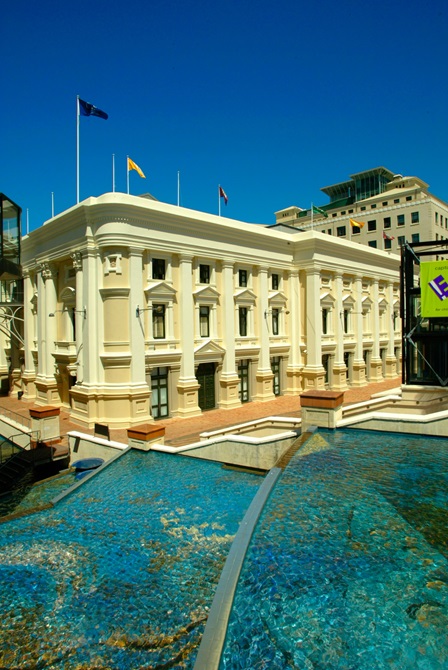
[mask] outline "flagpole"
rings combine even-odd
[[[129,194],[129,156],[126,157],[127,176],[127,194]]]
[[[112,154],[112,192],[115,192],[115,154]]]
[[[80,124],[79,101],[79,95],[77,95],[77,139],[76,162],[76,174],[77,202],[78,205],[79,201],[79,180],[80,182],[79,173],[79,146]]]
[[[220,185],[218,185],[218,215],[221,216],[221,204],[220,189]]]

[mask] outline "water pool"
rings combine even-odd
[[[243,516],[262,480],[258,476],[225,470],[218,464],[151,452],[147,454],[131,450],[81,486],[53,508],[0,524],[0,610],[2,614],[0,665],[2,669],[60,668],[133,670],[147,668],[188,668],[192,666],[217,581],[234,535]]]
[[[246,668],[252,670],[298,668],[308,670],[340,669],[355,670],[409,669],[436,670],[448,667],[448,440],[353,430],[320,432],[312,437],[290,462],[276,486],[260,519],[247,554],[236,593],[220,667],[224,670]]]

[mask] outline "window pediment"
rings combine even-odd
[[[283,292],[279,291],[276,291],[271,293],[268,299],[269,305],[274,304],[272,305],[278,304],[283,305],[287,302],[287,298]]]
[[[207,285],[198,289],[193,292],[193,296],[196,301],[200,299],[202,300],[215,301],[219,299],[220,295],[218,291],[211,286]]]
[[[345,309],[353,309],[355,302],[352,296],[350,295],[345,295],[342,300],[343,306]]]
[[[195,355],[200,354],[213,354],[222,356],[227,352],[222,347],[212,340],[210,339],[202,343],[197,347],[195,349]]]
[[[256,300],[256,296],[254,292],[250,289],[244,288],[234,293],[234,298],[235,302],[242,303],[247,303],[254,304]]]
[[[60,294],[59,301],[68,304],[75,304],[75,289],[71,287],[65,287],[61,292]]]
[[[144,291],[146,298],[152,300],[157,299],[174,300],[176,296],[176,290],[169,284],[163,281],[161,281],[147,287]]]

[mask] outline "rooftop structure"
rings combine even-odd
[[[397,254],[405,242],[434,241],[448,239],[448,204],[428,192],[429,185],[418,177],[398,175],[383,166],[350,175],[349,180],[320,189],[331,199],[329,203],[306,209],[293,206],[275,212],[277,224],[285,224],[298,227],[303,230],[310,229]]]

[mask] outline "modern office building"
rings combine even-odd
[[[302,232],[290,227],[253,225],[138,197],[115,192],[86,200],[51,219],[22,239],[25,326],[24,367],[21,376],[24,397],[43,405],[60,405],[70,410],[72,420],[91,428],[97,421],[115,427],[124,427],[170,416],[189,417],[215,407],[232,409],[247,401],[267,401],[280,394],[298,395],[304,390],[329,388],[337,391],[398,375],[401,356],[401,337],[399,313],[399,260],[396,256],[312,231]]]
[[[379,167],[351,175],[350,180],[320,189],[331,199],[329,203],[305,209],[295,206],[283,209],[275,213],[277,225],[282,223],[305,230],[310,229],[400,255],[400,249],[404,242],[434,241],[448,239],[448,204],[428,192],[429,185],[417,177],[406,177],[394,173],[383,167]]]

